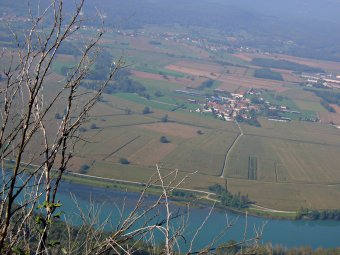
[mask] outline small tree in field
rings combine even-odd
[[[120,158],[119,161],[119,163],[125,165],[130,164],[129,160],[125,158]]]
[[[168,114],[165,114],[161,119],[161,121],[165,123],[166,122],[168,122]]]
[[[80,168],[80,173],[85,174],[89,171],[90,167],[89,165],[85,164],[83,164]]]
[[[150,107],[146,106],[145,107],[142,112],[143,114],[147,114],[151,113],[151,111]]]
[[[161,136],[160,138],[160,142],[163,143],[170,143],[170,142],[166,136]]]

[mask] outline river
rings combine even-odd
[[[254,237],[254,228],[260,228],[264,223],[265,225],[262,239],[262,243],[269,243],[286,247],[294,247],[309,246],[315,249],[319,247],[329,248],[340,246],[340,222],[330,221],[305,221],[271,220],[249,216],[248,217],[237,215],[231,212],[225,213],[218,210],[214,210],[200,233],[195,240],[194,245],[195,249],[200,249],[213,240],[213,237],[217,236],[226,225],[229,220],[238,219],[234,226],[226,232],[218,243],[224,243],[230,240],[236,240],[241,241],[244,237],[245,229],[247,229],[246,234],[248,238]],[[79,204],[82,208],[87,208],[91,199],[97,206],[101,206],[101,219],[110,218],[113,224],[117,223],[119,216],[119,210],[116,208],[121,208],[125,203],[125,213],[133,209],[139,197],[139,194],[119,191],[66,182],[63,183],[60,189],[59,198],[63,205],[62,210],[67,212],[67,216],[78,211],[72,198],[71,193],[76,197]],[[194,230],[196,230],[209,214],[210,208],[190,208],[189,217],[186,228],[185,237],[189,240],[192,238]],[[181,207],[172,205],[172,209],[186,212],[186,207]],[[149,195],[145,204],[149,204],[157,198]],[[188,245],[183,243],[183,249],[187,249]]]

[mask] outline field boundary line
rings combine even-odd
[[[136,126],[145,125],[154,124],[161,123],[161,121],[157,120],[158,121],[154,120],[156,121],[143,122],[139,123],[124,124],[118,125],[113,125],[107,126],[104,128],[108,128],[123,127]]]
[[[289,138],[278,137],[266,135],[254,134],[250,133],[246,133],[245,136],[251,136],[265,138],[277,140],[287,141],[297,143],[307,144],[318,145],[327,147],[331,147],[340,148],[340,144],[326,144],[321,142],[317,142],[302,140],[295,139]]]
[[[219,177],[224,178],[225,178],[224,175],[225,177],[225,172],[229,157],[229,156],[233,150],[236,145],[237,145],[239,140],[244,134],[244,133],[239,124],[235,119],[235,122],[237,125],[240,131],[239,135],[236,138],[233,143],[228,150],[226,154],[222,168],[221,176]]]
[[[103,158],[104,161],[115,154],[116,153],[125,147],[141,137],[142,136],[138,136],[134,138],[121,146],[115,150],[111,153],[107,155],[107,156]]]
[[[177,106],[179,105],[164,102],[157,100],[150,100],[150,101],[165,105],[172,106]]]

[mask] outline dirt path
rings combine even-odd
[[[243,131],[240,126],[238,122],[236,120],[235,123],[236,123],[238,127],[240,132],[236,139],[235,139],[233,143],[227,152],[224,162],[220,178],[225,178],[224,175],[225,177],[226,166],[228,162],[229,157],[234,148],[238,143],[240,139],[244,134]]]
[[[179,105],[164,102],[156,100],[150,100],[150,101],[165,105],[173,106],[177,107]]]
[[[272,209],[264,207],[257,205],[253,205],[250,207],[264,212],[279,213],[285,213],[294,214],[297,212],[293,211],[285,211]]]
[[[125,181],[127,180],[114,179],[110,178],[100,177],[89,175],[77,173],[72,172],[68,172],[68,174],[78,176],[94,179],[101,180],[117,182],[129,184],[135,184],[143,186],[147,184],[143,182]],[[215,195],[215,193],[198,190],[193,189],[181,188],[177,188],[180,190],[189,191],[204,194],[209,196],[210,195]],[[158,187],[162,187],[161,185],[153,184],[149,186]],[[175,188],[173,187],[168,187],[171,188]]]

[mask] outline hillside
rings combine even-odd
[[[338,43],[340,36],[337,32],[340,25],[340,2],[332,0],[323,1],[319,0],[307,1],[269,1],[260,0],[256,1],[214,0],[185,0],[164,1],[156,0],[129,0],[125,1],[111,0],[96,0],[88,2],[85,8],[85,13],[91,16],[95,14],[94,10],[100,10],[106,17],[106,25],[110,27],[125,28],[139,28],[151,24],[166,26],[178,25],[191,28],[196,33],[200,34],[200,27],[219,30],[221,34],[220,40],[225,41],[225,36],[230,36],[238,38],[232,43],[234,47],[244,46],[253,47],[267,51],[271,51],[299,56],[340,61],[340,47]],[[5,0],[3,6],[22,14],[27,6],[18,0],[11,1]],[[68,2],[66,8],[72,8],[73,4]]]

